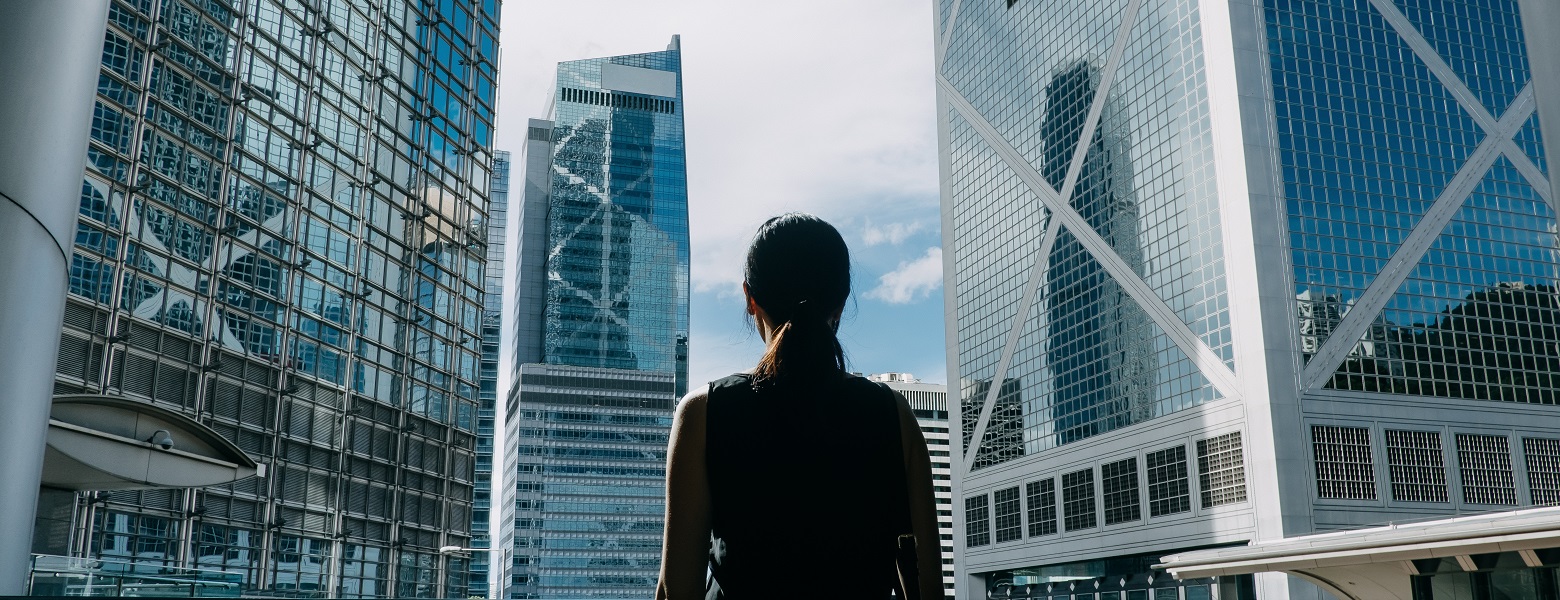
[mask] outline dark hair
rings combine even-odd
[[[813,215],[802,213],[789,213],[769,219],[758,229],[747,255],[744,276],[749,295],[768,316],[775,328],[764,355],[755,370],[755,384],[837,378],[844,377],[846,366],[844,352],[836,337],[837,323],[829,322],[844,306],[850,292],[850,264],[848,250],[840,234],[832,225]]]

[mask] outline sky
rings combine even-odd
[[[508,0],[503,4],[496,147],[519,154],[529,118],[545,118],[559,61],[664,50],[672,35],[681,34],[691,243],[690,377],[693,386],[753,367],[764,348],[748,322],[741,294],[741,263],[754,231],[768,217],[788,211],[812,212],[836,225],[852,250],[853,291],[839,334],[853,372],[909,372],[926,382],[946,382],[933,63],[932,0],[794,0],[772,3],[733,2],[729,0]]]

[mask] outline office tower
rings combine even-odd
[[[494,468],[495,429],[502,427],[502,418],[498,411],[501,334],[509,186],[511,166],[511,153],[497,150],[493,155],[487,217],[485,224],[487,240],[478,389],[477,445],[471,533],[472,547],[491,551],[472,553],[468,595],[499,598],[504,596],[490,591],[508,581],[510,553],[506,551],[512,544],[513,529],[507,525],[513,518],[513,471]],[[489,515],[495,509],[498,515]]]
[[[181,412],[216,430],[264,466],[264,475],[217,488],[128,491],[76,497],[76,535],[44,552],[107,559],[104,570],[148,574],[194,568],[224,572],[248,593],[442,597],[466,596],[464,550],[441,555],[440,547],[469,547],[483,306],[482,298],[499,2],[114,0],[110,9],[61,340],[56,392],[121,395]]]
[[[964,443],[952,447],[959,597],[1207,597],[1314,597],[1318,589],[1276,574],[1178,582],[1151,567],[1167,554],[1381,523],[1550,503],[1560,419],[1555,174],[1547,164],[1541,118],[1560,123],[1560,95],[1544,96],[1554,56],[1530,51],[1517,0],[1251,0],[959,1],[939,0],[935,15],[939,134],[942,165],[949,382],[955,382]]]
[[[529,121],[521,208],[515,310],[515,373],[507,423],[514,423],[517,482],[513,571],[510,598],[650,598],[657,580],[663,523],[666,446],[676,399],[686,390],[689,247],[679,40],[675,35],[666,51],[560,63],[550,119]]]
[[[943,585],[949,598],[954,596],[955,570],[953,564],[953,513],[952,492],[949,482],[951,475],[949,444],[949,416],[945,385],[924,383],[907,373],[883,373],[866,376],[870,380],[883,383],[905,397],[916,417],[928,447],[933,475],[939,537],[937,542],[942,556]]]

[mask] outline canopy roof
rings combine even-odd
[[[1412,599],[1410,576],[1420,574],[1426,559],[1452,558],[1466,571],[1481,570],[1485,561],[1474,558],[1506,552],[1516,552],[1527,567],[1544,566],[1536,551],[1560,547],[1560,506],[1546,507],[1459,517],[1258,542],[1245,546],[1205,550],[1166,556],[1158,567],[1181,579],[1280,571],[1309,580],[1342,599]]]
[[[66,395],[54,397],[49,424],[42,485],[69,490],[109,490],[200,487],[227,483],[259,474],[263,476],[263,468],[230,441],[208,427],[175,410],[127,397],[100,395]]]

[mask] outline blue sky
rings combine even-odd
[[[527,118],[544,117],[558,61],[663,50],[672,34],[682,34],[692,250],[692,284],[690,377],[695,384],[753,366],[763,347],[747,323],[740,292],[741,261],[753,232],[768,216],[794,210],[814,213],[837,225],[853,252],[855,293],[840,332],[853,370],[864,372],[902,371],[932,382],[946,381],[943,319],[934,101],[932,10],[931,0],[796,0],[780,3],[734,3],[729,0],[508,0],[504,6],[501,41],[500,98],[496,140],[499,149],[519,150]]]

